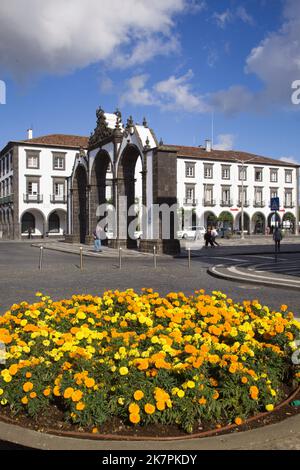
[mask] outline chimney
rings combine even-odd
[[[212,148],[212,144],[210,139],[206,139],[205,142],[205,149],[207,152],[211,152]]]
[[[29,128],[27,131],[27,139],[30,140],[33,138],[33,132],[32,128]]]

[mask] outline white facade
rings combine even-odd
[[[282,166],[282,162],[278,161],[278,165],[253,162],[243,162],[230,160],[226,161],[219,161],[215,158],[209,159],[198,157],[182,157],[177,158],[177,194],[179,206],[187,210],[193,210],[197,216],[197,225],[206,226],[213,223],[214,217],[219,218],[222,213],[226,212],[232,215],[232,230],[241,230],[241,213],[243,204],[244,220],[244,229],[249,233],[268,233],[268,227],[275,225],[270,206],[271,197],[279,197],[280,207],[278,214],[281,225],[288,213],[292,214],[297,221],[298,195],[297,191],[298,183],[297,168],[290,166]],[[263,226],[258,227],[257,218],[264,220]],[[242,172],[244,172],[244,180],[242,181]]]

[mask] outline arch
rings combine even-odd
[[[91,230],[95,228],[99,218],[97,216],[97,210],[98,206],[106,203],[110,203],[114,204],[114,192],[111,186],[111,192],[112,193],[108,194],[108,185],[107,175],[109,164],[113,172],[113,165],[110,156],[106,150],[100,150],[97,154],[94,160],[91,171],[90,178],[90,210]],[[111,178],[111,183],[113,182],[113,178]],[[102,218],[106,215],[104,215],[100,218]]]
[[[117,173],[118,195],[118,218],[117,237],[120,239],[127,239],[126,244],[128,248],[133,248],[137,245],[131,234],[128,233],[128,228],[132,221],[137,217],[139,217],[139,206],[136,199],[137,193],[136,189],[137,189],[136,181],[139,180],[141,184],[140,192],[143,193],[145,186],[136,171],[139,166],[142,171],[143,165],[143,158],[137,146],[131,144],[126,146],[119,159],[116,172]],[[142,172],[142,180],[144,177],[144,172]],[[144,194],[142,194],[142,198],[144,201]],[[132,208],[130,212],[128,208]]]
[[[24,237],[24,235],[28,235],[28,223],[27,226],[27,230],[23,231],[24,225],[21,225],[25,215],[25,214],[30,213],[31,217],[27,215],[28,221],[33,221],[32,217],[34,217],[34,227],[32,231],[32,234],[36,236],[43,237],[45,236],[46,226],[44,213],[38,209],[33,208],[29,208],[22,213],[20,217],[21,229],[21,233]]]
[[[60,229],[60,219],[57,213],[55,211],[51,213],[48,219],[48,233],[59,233]]]
[[[265,215],[261,212],[257,212],[253,214],[251,222],[252,224],[252,228],[251,230],[253,234],[265,234],[266,228],[266,220]]]
[[[79,239],[80,243],[85,243],[86,237],[88,230],[88,222],[87,218],[88,214],[87,207],[87,173],[85,167],[81,164],[79,164],[76,169],[73,184],[73,233],[75,237]]]
[[[234,219],[232,213],[228,211],[222,211],[218,217],[218,225],[220,228],[224,228],[226,230],[230,228],[232,231],[233,227],[233,223]]]
[[[271,212],[268,216],[267,221],[267,225],[269,228],[272,234],[276,225],[280,226],[281,224],[281,218],[278,212]]]
[[[294,214],[290,212],[286,212],[283,216],[282,221],[282,227],[285,231],[290,233],[295,234],[296,226],[296,218]]]
[[[30,229],[34,234],[35,230],[36,223],[35,216],[30,212],[28,211],[24,213],[21,219],[21,232],[24,233],[29,233]]]
[[[247,212],[243,211],[244,217],[244,231],[247,231],[248,234],[250,234],[250,229],[251,231],[250,224],[250,218]],[[235,221],[235,229],[239,231],[243,230],[242,229],[242,216],[240,211],[236,216]]]
[[[204,211],[204,225],[206,228],[210,226],[215,226],[217,225],[218,217],[216,216],[214,212],[210,211],[206,211],[205,213]]]
[[[65,210],[61,209],[56,209],[49,213],[47,221],[47,230],[48,236],[55,235],[63,235],[66,231],[67,216],[67,212]]]

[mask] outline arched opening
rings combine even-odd
[[[21,228],[22,234],[29,234],[30,232],[33,233],[35,232],[36,225],[35,216],[30,212],[25,212],[22,217],[21,220]]]
[[[210,211],[208,211],[204,213],[204,222],[205,228],[216,226],[217,226],[218,219],[216,215],[212,212]]]
[[[252,230],[253,234],[265,234],[266,224],[266,220],[264,214],[260,212],[256,212],[252,217]]]
[[[267,224],[269,228],[271,234],[272,233],[274,232],[275,226],[280,226],[281,222],[281,219],[279,214],[277,213],[279,212],[273,212],[271,213],[270,213],[267,220]]]
[[[74,235],[78,236],[80,243],[85,243],[87,232],[88,224],[87,217],[88,213],[87,208],[87,176],[85,168],[81,165],[79,165],[76,170],[73,186],[73,231]]]
[[[286,233],[288,233],[295,234],[296,226],[296,219],[295,215],[290,212],[288,212],[284,214],[282,221],[282,227]]]
[[[233,228],[233,216],[230,212],[226,211],[222,211],[224,212],[221,212],[218,218],[218,227],[223,229],[226,230],[232,230]]]
[[[249,215],[245,212],[243,214],[244,218],[243,227],[244,232],[247,232],[249,235],[250,233],[250,219]],[[238,213],[235,220],[235,226],[236,230],[240,231],[241,233],[242,229],[242,218],[241,213]]]
[[[101,212],[100,216],[97,215],[97,210],[99,206],[106,203],[115,205],[114,202],[113,173],[113,169],[109,154],[105,151],[100,151],[97,155],[94,161],[91,172],[90,189],[90,209],[91,231],[94,230],[99,220],[103,218],[107,215],[106,211]]]
[[[60,231],[60,220],[58,214],[55,212],[54,212],[50,214],[48,222],[48,232],[50,233],[54,233],[58,234]]]
[[[138,219],[138,223],[136,225],[136,229],[138,231],[141,217],[142,195],[143,186],[142,179],[142,158],[137,147],[133,145],[128,145],[124,151],[119,161],[117,174],[118,188],[118,239],[126,239],[127,248],[135,248],[137,243],[132,230],[134,220]],[[130,225],[130,231],[128,229]]]

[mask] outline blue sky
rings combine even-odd
[[[6,82],[6,104],[0,104],[1,148],[7,141],[26,138],[26,128],[33,126],[34,136],[55,133],[89,135],[95,126],[95,110],[99,105],[110,113],[119,107],[125,119],[131,114],[138,123],[146,116],[149,124],[165,143],[188,145],[200,145],[211,136],[211,120],[214,113],[214,144],[226,150],[232,148],[300,162],[300,107],[291,103],[291,83],[300,78],[300,2],[296,0],[128,0],[49,0],[43,3],[36,0],[0,0],[0,78]]]

